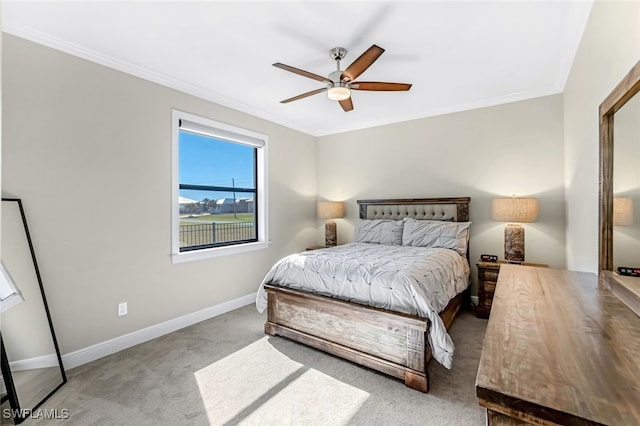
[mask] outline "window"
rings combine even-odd
[[[174,263],[264,248],[268,245],[267,229],[266,162],[267,136],[179,111],[174,110],[172,115],[173,145],[172,258]]]

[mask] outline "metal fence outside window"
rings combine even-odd
[[[179,232],[180,234],[180,247],[187,247],[229,242],[247,240],[256,238],[255,233],[255,227],[253,222],[212,222],[214,223],[196,224],[181,224]]]

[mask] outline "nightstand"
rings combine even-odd
[[[476,316],[482,318],[488,318],[490,314],[491,306],[501,265],[508,262],[500,260],[496,262],[492,262],[478,261],[476,264],[478,271],[478,302],[476,310]],[[549,265],[543,264],[526,262],[521,264],[524,266],[547,267]]]

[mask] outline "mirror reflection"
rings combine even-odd
[[[640,203],[640,95],[636,94],[619,110],[615,114],[614,126],[613,169],[613,194],[614,198],[613,219],[613,262],[614,270],[621,266],[628,267],[640,267]]]
[[[37,262],[31,247],[26,221],[20,200],[14,199],[2,199],[1,222],[2,233],[1,244],[2,263],[5,269],[3,291],[8,300],[13,300],[10,293],[19,293],[18,303],[3,305],[0,316],[0,330],[4,352],[2,358],[3,384],[2,409],[10,408],[16,410],[34,410],[49,396],[63,384],[66,380],[49,315],[44,291],[37,267]],[[23,419],[15,418],[14,423],[20,423]]]

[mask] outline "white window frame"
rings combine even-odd
[[[268,172],[267,168],[268,148],[268,137],[269,136],[185,112],[172,109],[172,148],[171,233],[171,255],[172,263],[180,263],[264,249],[269,246],[268,217]],[[263,146],[257,149],[257,175],[256,202],[257,208],[256,217],[258,233],[256,242],[245,243],[180,252],[179,228],[180,219],[179,210],[179,142],[180,120],[186,120],[197,125],[205,126],[211,131],[210,136],[245,144],[250,145],[247,141],[258,140],[263,142]]]

